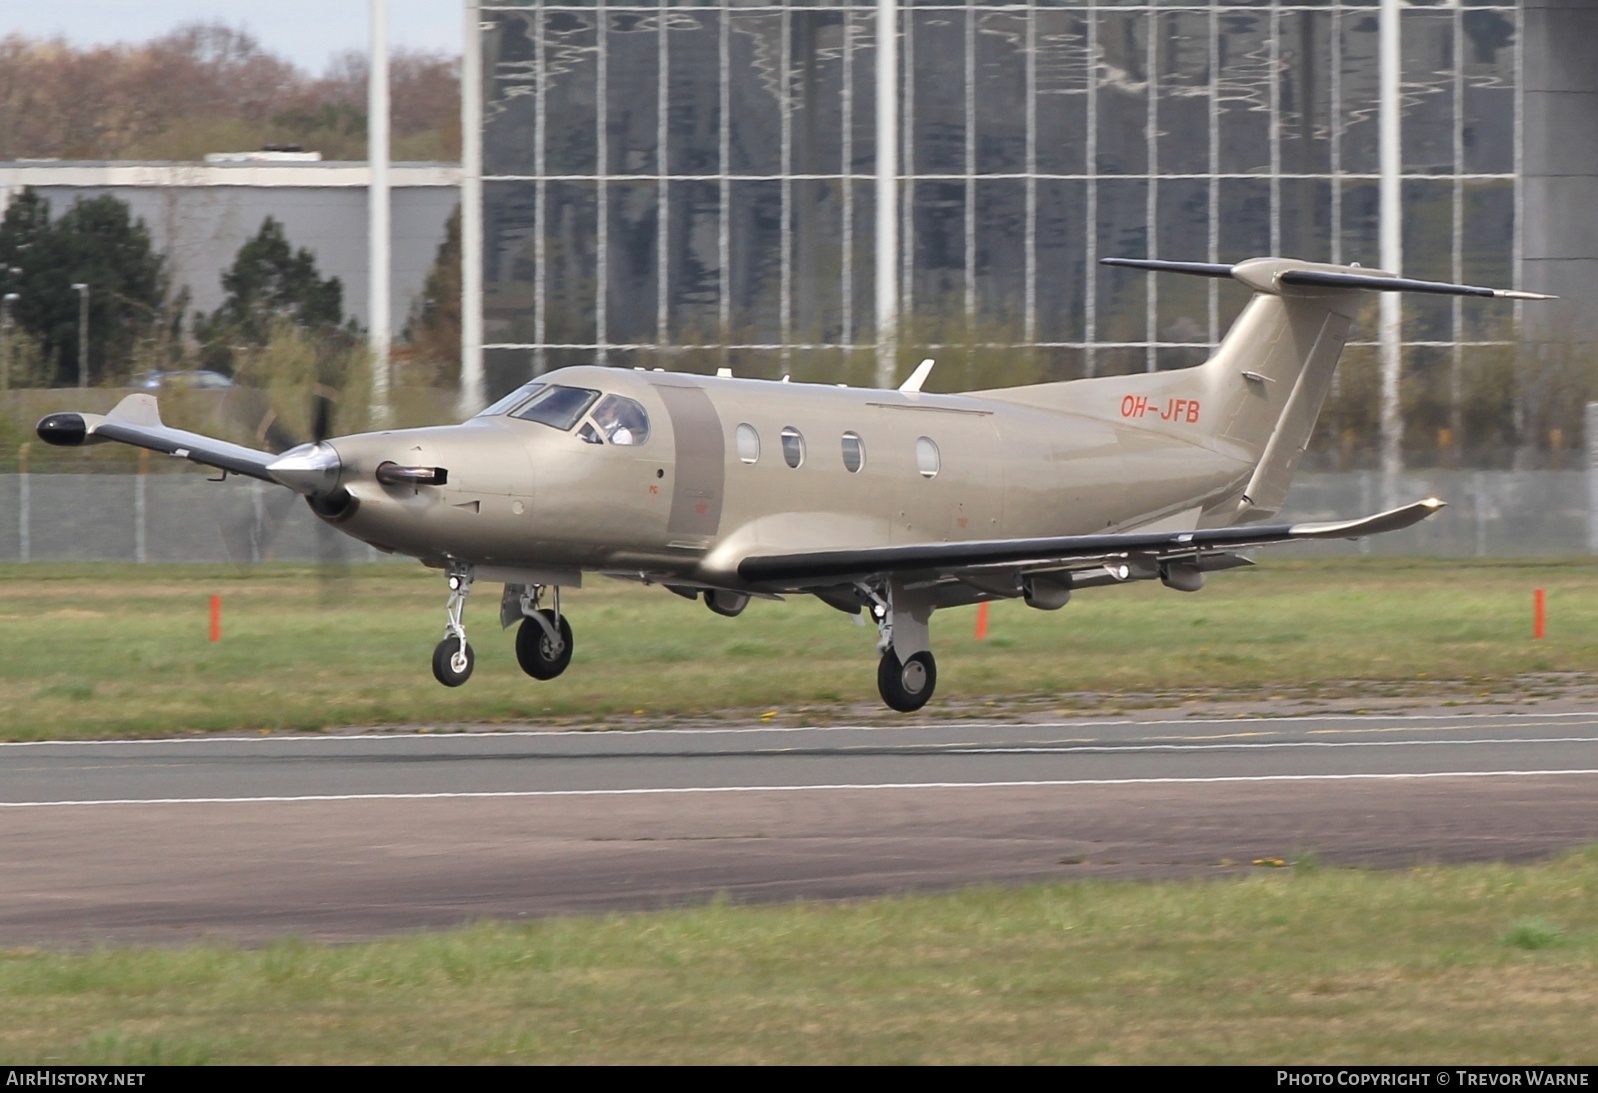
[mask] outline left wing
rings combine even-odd
[[[894,573],[914,573],[940,577],[999,570],[1019,572],[1126,565],[1142,568],[1180,559],[1203,563],[1204,557],[1241,549],[1298,541],[1360,537],[1407,528],[1436,513],[1445,503],[1433,498],[1356,520],[1284,525],[1245,526],[1178,532],[1155,532],[938,543],[746,557],[738,566],[739,577],[753,584],[799,589],[812,585],[844,583]]]
[[[268,469],[280,456],[168,426],[161,420],[156,399],[148,394],[132,394],[125,397],[107,414],[68,412],[49,414],[38,423],[36,432],[40,439],[55,446],[72,447],[115,441],[168,454],[227,472],[275,483],[281,482]]]

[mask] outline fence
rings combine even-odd
[[[196,474],[82,474],[30,473],[0,475],[0,559],[30,562],[79,561],[198,562],[312,561],[333,555],[357,561],[386,557],[321,525],[297,496],[268,484],[232,477],[219,484]],[[1388,492],[1378,471],[1304,473],[1297,477],[1281,519],[1288,521],[1329,520],[1367,514],[1385,506],[1437,495],[1450,505],[1412,529],[1356,542],[1340,541],[1291,547],[1300,554],[1380,554],[1466,556],[1520,556],[1598,553],[1598,472],[1557,470],[1506,471],[1438,470],[1402,474]]]

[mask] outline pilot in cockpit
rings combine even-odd
[[[629,400],[612,396],[605,399],[595,411],[594,419],[610,442],[617,445],[631,445],[639,443],[647,427],[642,419],[642,410]]]

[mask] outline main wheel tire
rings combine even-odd
[[[435,677],[441,684],[451,687],[461,686],[471,676],[475,662],[475,656],[470,644],[459,638],[446,637],[435,647],[432,664]]]
[[[573,650],[573,639],[571,627],[564,614],[557,619],[550,609],[541,609],[538,613],[554,625],[561,638],[558,648],[539,621],[533,618],[524,618],[518,630],[516,641],[516,655],[519,664],[528,675],[539,680],[550,680],[560,675],[569,665]]]
[[[883,654],[879,663],[878,678],[879,694],[889,707],[900,712],[913,712],[923,707],[932,696],[936,685],[936,663],[931,651],[923,651],[913,654],[902,663],[894,649],[890,648]]]
[[[750,602],[750,597],[746,594],[732,592],[716,589],[706,589],[703,594],[704,601],[709,610],[718,615],[730,618],[739,616]]]

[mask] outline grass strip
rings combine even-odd
[[[1542,864],[1419,868],[1394,874],[1316,867],[1312,861],[1225,880],[1149,883],[1095,881],[845,903],[742,907],[725,903],[645,914],[493,924],[337,948],[288,939],[262,948],[111,949],[78,953],[0,952],[0,1058],[21,1064],[570,1062],[574,1063],[1443,1063],[1592,1064],[1598,1055],[1598,848]]]

